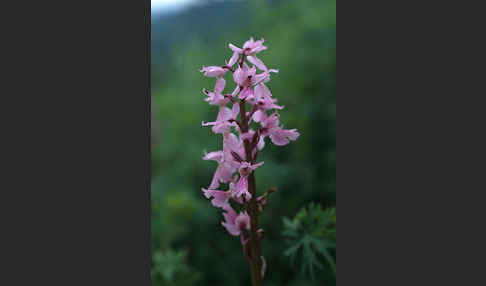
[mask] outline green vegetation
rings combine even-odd
[[[285,229],[283,233],[288,239],[287,242],[290,246],[283,254],[290,256],[293,262],[295,262],[295,258],[301,254],[300,266],[304,275],[307,270],[313,280],[315,276],[315,267],[322,270],[324,266],[320,261],[319,255],[324,257],[335,274],[336,272],[335,259],[331,253],[332,250],[336,248],[336,212],[335,208],[331,208],[323,210],[319,204],[310,203],[308,208],[302,208],[293,220],[284,217],[284,225]]]

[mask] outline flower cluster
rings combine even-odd
[[[257,167],[263,165],[263,161],[257,163],[257,154],[265,147],[265,140],[267,136],[274,145],[283,146],[296,139],[299,135],[296,129],[284,129],[280,123],[278,111],[284,108],[278,104],[266,84],[270,79],[271,73],[279,73],[274,69],[268,69],[262,61],[257,57],[258,53],[267,49],[263,44],[263,39],[256,41],[252,38],[245,42],[242,48],[229,44],[229,48],[234,52],[226,65],[203,67],[200,71],[207,77],[214,77],[216,81],[213,91],[203,89],[205,100],[211,105],[218,106],[219,111],[215,121],[209,122],[202,122],[202,126],[210,126],[213,133],[222,134],[223,140],[222,150],[206,153],[202,159],[216,161],[218,165],[208,189],[202,189],[206,198],[210,199],[213,206],[223,209],[225,221],[221,223],[231,235],[241,236],[242,242],[247,240],[251,217],[250,202],[255,202],[261,206],[265,204],[268,193],[256,198],[256,191],[249,186],[249,178]],[[231,73],[237,87],[230,93],[224,93],[226,82],[224,77],[227,73]],[[243,206],[238,214],[229,202]],[[221,184],[229,184],[229,190],[221,190]],[[257,125],[255,129],[250,128],[250,124]]]

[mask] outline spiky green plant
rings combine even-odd
[[[291,258],[291,264],[295,264],[296,258],[300,257],[301,261],[301,270],[303,274],[308,272],[314,280],[316,268],[321,270],[324,269],[324,265],[321,261],[323,257],[335,275],[336,273],[336,265],[335,258],[332,253],[336,246],[336,207],[324,209],[318,204],[310,203],[307,208],[303,207],[293,219],[284,218],[284,229],[283,233],[289,246],[291,246],[283,253]]]

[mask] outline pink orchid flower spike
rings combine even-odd
[[[267,50],[263,38],[257,41],[251,37],[241,48],[230,43],[229,47],[232,52],[230,59],[224,66],[211,66],[203,67],[200,71],[204,76],[216,79],[213,91],[202,90],[206,96],[204,100],[210,105],[218,107],[218,112],[215,120],[210,122],[202,122],[202,126],[210,126],[213,133],[222,135],[222,150],[205,153],[202,159],[217,161],[217,167],[208,188],[202,188],[203,195],[210,200],[213,206],[222,209],[224,219],[221,223],[231,236],[240,236],[244,255],[251,267],[253,286],[261,285],[267,265],[266,261],[260,254],[259,242],[263,237],[263,229],[258,227],[258,212],[263,211],[263,205],[267,204],[268,192],[259,196],[256,189],[255,176],[255,170],[265,163],[256,161],[259,154],[265,146],[265,138],[269,137],[273,145],[282,146],[296,140],[301,134],[295,129],[283,129],[278,111],[284,109],[282,105],[277,105],[277,100],[272,94],[265,83],[270,82],[270,73],[278,73],[277,69],[268,69],[261,59],[257,58],[258,53]],[[231,71],[235,87],[231,94],[223,94],[226,84],[225,75]],[[232,208],[236,205],[239,212]],[[224,184],[229,185],[225,191]]]

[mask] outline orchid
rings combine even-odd
[[[256,41],[252,37],[240,48],[230,43],[229,48],[234,52],[226,65],[204,67],[200,70],[206,77],[217,78],[213,91],[202,90],[206,96],[205,101],[220,108],[214,122],[202,122],[202,126],[212,126],[211,131],[216,134],[222,134],[223,140],[222,150],[205,153],[202,159],[216,161],[218,165],[208,188],[202,188],[203,195],[210,200],[212,205],[223,210],[224,220],[222,224],[229,234],[240,237],[243,248],[244,254],[250,265],[253,286],[260,286],[266,269],[265,259],[260,254],[260,241],[263,237],[263,229],[258,228],[258,216],[268,201],[268,195],[276,189],[271,189],[260,196],[257,195],[255,184],[255,170],[265,162],[257,162],[258,153],[265,148],[265,138],[269,137],[272,143],[278,146],[284,146],[297,139],[300,135],[296,129],[283,129],[278,111],[285,107],[276,104],[277,100],[272,95],[269,88],[264,84],[270,81],[270,73],[278,73],[277,69],[269,69],[255,54],[268,49],[263,45],[264,39]],[[228,95],[223,92],[226,85],[224,77],[230,70],[233,75],[233,80],[236,84],[236,88]],[[221,189],[221,183],[230,183],[227,191]],[[250,128],[250,124],[255,124],[255,128]],[[235,211],[234,206],[240,211]],[[257,70],[263,71],[257,74]],[[273,111],[270,115],[266,113]]]
[[[229,101],[229,98],[225,98],[222,93],[224,89],[226,82],[223,78],[218,78],[215,85],[214,90],[213,92],[210,92],[205,89],[203,89],[203,93],[208,96],[205,99],[209,104],[214,105],[218,105],[222,106],[226,105]]]
[[[211,66],[207,67],[202,67],[202,69],[200,71],[204,73],[205,76],[210,77],[220,77],[224,75],[227,71],[225,68],[216,66]]]
[[[262,37],[262,39],[258,41],[254,41],[253,37],[251,37],[250,40],[246,41],[243,46],[243,48],[239,48],[230,43],[229,48],[235,52],[235,53],[247,55],[252,55],[264,50],[268,49],[267,48],[266,46],[263,46],[264,39]]]
[[[227,230],[231,235],[238,236],[242,234],[246,230],[250,230],[250,218],[246,212],[240,212],[240,214],[236,213],[231,206],[226,205],[222,208],[227,212],[223,214],[225,221],[221,223]]]

